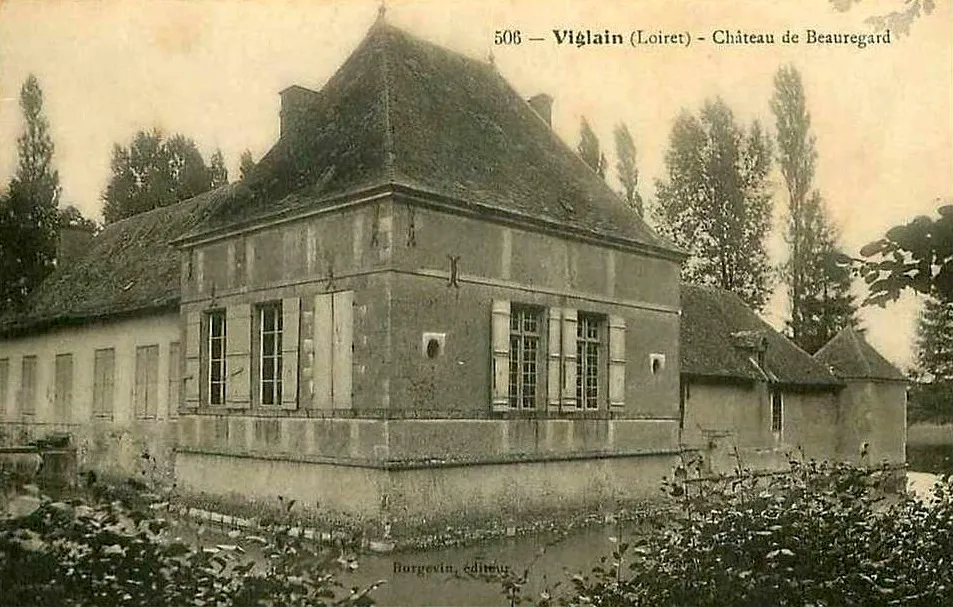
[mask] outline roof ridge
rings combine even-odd
[[[860,341],[856,333],[852,327],[845,327],[846,331],[859,360],[864,368],[865,376],[873,376],[873,370]]]

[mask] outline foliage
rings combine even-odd
[[[173,521],[155,517],[153,510],[132,508],[120,501],[88,505],[79,500],[56,502],[46,499],[29,515],[0,522],[0,605],[83,605],[96,606],[129,605],[158,606],[206,605],[227,606],[281,606],[372,605],[369,593],[372,589],[344,589],[334,576],[334,569],[353,568],[356,564],[328,549],[287,533],[287,526],[268,537],[249,536],[242,539],[237,531],[230,533],[236,543],[194,547],[172,536]]]
[[[35,76],[31,74],[22,85],[20,96],[20,106],[24,116],[24,132],[17,138],[18,166],[6,194],[0,198],[0,311],[20,307],[30,292],[52,271],[56,249],[57,205],[60,192],[59,177],[52,163],[54,147],[49,131],[49,124],[43,112],[43,93]]]
[[[150,132],[139,131],[127,147],[115,144],[111,161],[111,176],[103,195],[104,206],[103,214],[106,224],[141,213],[172,204],[195,196],[227,182],[227,174],[220,151],[213,156],[210,166],[206,165],[194,141],[179,134],[166,137],[156,129]]]
[[[947,380],[934,381],[928,382],[918,382],[911,385],[908,394],[907,416],[908,424],[922,421],[941,424],[948,423],[953,423],[953,381]]]
[[[775,92],[770,103],[776,120],[778,162],[787,191],[789,205],[787,214],[785,239],[789,247],[789,258],[781,267],[781,275],[787,284],[790,318],[787,323],[793,341],[810,353],[814,353],[845,326],[857,326],[857,307],[851,292],[851,274],[837,262],[845,257],[836,245],[838,234],[830,221],[820,193],[812,188],[817,154],[800,73],[792,66],[784,66],[775,75]]]
[[[705,102],[698,118],[684,111],[675,121],[670,138],[670,146],[665,158],[667,176],[657,182],[657,214],[660,230],[692,255],[683,266],[683,278],[688,282],[714,285],[734,292],[757,311],[763,307],[769,291],[769,271],[765,240],[770,227],[772,203],[766,180],[771,164],[771,141],[756,120],[746,131],[737,124],[729,107],[720,98]]]
[[[767,478],[746,475],[703,484],[681,481],[669,482],[667,489],[680,506],[656,531],[629,543],[620,543],[616,551],[586,575],[572,576],[571,587],[552,601],[559,605],[706,606],[827,606],[948,605],[953,601],[953,571],[947,561],[953,550],[953,484],[948,477],[938,484],[930,504],[911,497],[885,497],[894,480],[889,469],[863,470],[843,464],[793,464],[790,473]]]
[[[81,228],[92,233],[97,232],[101,226],[95,221],[84,216],[76,206],[72,205],[69,205],[59,210],[57,224],[59,229],[70,227],[75,228]]]
[[[614,131],[617,159],[616,169],[619,180],[623,188],[623,197],[627,204],[637,212],[641,218],[644,214],[644,207],[642,198],[638,191],[638,179],[639,175],[636,161],[637,157],[636,147],[632,136],[627,126],[623,123],[619,123]]]
[[[607,162],[604,155],[600,150],[600,146],[598,138],[592,129],[585,117],[581,117],[580,138],[577,151],[585,163],[595,172],[601,177],[605,176],[606,166]]]
[[[243,180],[247,179],[256,164],[254,161],[250,150],[246,149],[242,153],[240,157],[240,179]]]
[[[943,301],[927,298],[918,318],[916,334],[916,361],[918,371],[932,381],[953,382],[953,301]]]
[[[869,293],[864,305],[882,305],[898,298],[901,292],[908,289],[945,301],[953,301],[953,205],[943,205],[938,210],[939,218],[919,216],[907,223],[890,228],[883,237],[864,246],[860,252],[866,260],[859,260],[858,270],[863,276],[869,287]]]
[[[904,0],[901,7],[886,14],[869,17],[866,21],[872,28],[881,30],[886,29],[895,30],[902,34],[909,34],[910,26],[922,15],[929,15],[935,8],[937,0]],[[855,4],[859,4],[861,0],[829,0],[836,10],[843,12],[848,10]]]

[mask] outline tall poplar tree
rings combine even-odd
[[[60,191],[59,176],[53,165],[54,146],[49,131],[49,125],[43,110],[43,94],[37,78],[31,73],[22,86],[19,100],[24,120],[24,130],[17,140],[18,164],[5,196],[0,201],[0,308],[7,311],[20,308],[29,294],[53,269],[55,260],[58,214],[57,207]]]
[[[600,149],[600,144],[598,138],[592,129],[585,117],[581,117],[580,138],[577,151],[586,164],[601,177],[605,177],[606,160],[604,155]]]
[[[623,189],[622,194],[624,199],[630,207],[636,211],[640,217],[644,217],[644,206],[642,198],[638,191],[638,183],[639,175],[637,165],[637,153],[634,140],[627,126],[623,123],[619,123],[614,131],[617,161],[616,167],[617,175]]]
[[[800,74],[793,66],[784,66],[777,71],[774,82],[775,88],[771,103],[777,130],[777,159],[786,189],[788,204],[784,237],[789,249],[789,257],[781,267],[781,274],[787,285],[787,294],[790,317],[787,322],[791,338],[806,351],[813,353],[842,328],[857,325],[857,307],[851,292],[851,275],[845,268],[834,262],[844,254],[837,248],[837,232],[829,219],[821,196],[813,187],[817,157],[815,138],[811,131],[811,122]]]
[[[686,111],[682,112],[674,123],[665,159],[666,176],[657,182],[657,204],[655,211],[659,221],[659,229],[691,254],[682,269],[683,279],[689,282],[715,285],[734,292],[757,311],[762,308],[768,296],[770,272],[765,244],[771,221],[772,202],[766,179],[772,163],[771,141],[756,120],[746,130],[737,124],[729,107],[720,99],[707,100],[697,117]]]

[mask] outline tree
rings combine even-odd
[[[793,341],[810,353],[815,352],[843,327],[857,325],[856,306],[850,293],[851,275],[834,262],[841,254],[836,245],[837,234],[829,219],[820,193],[812,189],[817,154],[800,73],[792,66],[784,66],[775,75],[775,91],[771,101],[777,129],[777,158],[789,200],[785,238],[789,248],[789,258],[781,267],[781,274],[786,283],[790,317],[787,323]]]
[[[213,158],[213,167],[207,166],[193,140],[177,134],[167,138],[158,129],[150,132],[139,131],[127,147],[115,144],[111,163],[112,175],[103,195],[104,205],[103,216],[107,224],[143,212],[175,203],[192,197],[212,189],[217,181],[227,180],[223,160],[217,169]]]
[[[100,227],[98,223],[82,215],[78,208],[73,205],[69,205],[59,210],[57,224],[59,229],[70,227],[77,228],[82,228],[92,233],[98,231]]]
[[[216,149],[210,160],[209,167],[211,184],[210,189],[215,189],[228,183],[228,176],[227,169],[225,165],[224,157],[220,149]]]
[[[254,161],[250,150],[246,149],[241,155],[240,160],[240,179],[245,180],[254,168],[256,164]]]
[[[909,289],[948,302],[953,301],[953,205],[943,205],[938,210],[939,218],[920,216],[907,223],[890,228],[883,237],[864,246],[860,252],[865,259],[855,261],[855,269],[862,274],[869,287],[869,294],[863,305],[883,305],[898,298],[901,292]]]
[[[54,145],[49,133],[49,124],[43,112],[43,94],[36,77],[30,74],[21,88],[20,103],[25,125],[24,131],[17,140],[18,165],[7,192],[0,202],[0,308],[7,310],[21,307],[28,294],[53,270],[56,247],[57,225],[57,206],[60,190],[58,173],[53,166]]]
[[[637,212],[641,218],[644,214],[644,207],[642,198],[638,191],[638,183],[637,152],[633,138],[627,126],[623,123],[619,123],[616,127],[614,133],[616,147],[617,161],[616,169],[619,180],[623,188],[623,197],[627,204]]]
[[[580,156],[587,165],[601,177],[605,177],[606,160],[604,154],[601,153],[598,139],[585,117],[581,118],[580,139],[577,149]]]
[[[737,125],[730,109],[720,98],[705,102],[698,118],[685,111],[676,119],[670,137],[670,146],[665,159],[667,176],[657,182],[657,208],[659,229],[691,254],[683,267],[683,279],[689,282],[715,285],[735,292],[749,305],[760,311],[766,300],[769,286],[769,271],[765,242],[770,227],[772,203],[765,181],[772,162],[771,141],[756,120],[746,131]]]
[[[930,298],[925,302],[918,319],[916,334],[916,353],[917,370],[931,381],[946,382],[953,382],[953,303]]]
[[[875,30],[894,30],[904,35],[909,34],[910,26],[922,15],[930,15],[936,7],[936,0],[905,0],[900,7],[886,14],[868,17],[865,22]],[[838,12],[847,12],[854,4],[858,4],[862,0],[828,0]]]

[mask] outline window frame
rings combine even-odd
[[[770,422],[770,426],[771,432],[775,440],[779,442],[783,440],[784,424],[784,409],[783,394],[778,388],[772,388],[769,392]]]
[[[21,361],[20,392],[20,397],[18,405],[19,413],[26,416],[36,416],[36,395],[38,376],[38,357],[35,355],[23,355]],[[24,381],[27,376],[27,368],[30,368],[29,378],[30,380],[29,385]],[[25,397],[29,394],[29,398]]]
[[[134,389],[136,419],[155,419],[159,417],[158,411],[159,377],[159,366],[160,356],[158,344],[137,345],[135,350]]]
[[[206,390],[206,396],[205,401],[209,406],[222,407],[226,406],[227,386],[227,319],[226,310],[223,308],[210,310],[205,313],[206,339],[206,368],[207,376],[205,384]],[[214,330],[216,326],[215,319],[220,319],[221,334],[216,334]],[[215,357],[215,341],[220,340],[220,355]],[[218,380],[213,371],[218,365]]]
[[[57,422],[67,423],[71,421],[70,415],[73,401],[73,391],[75,375],[73,353],[60,353],[54,355],[53,398],[53,412]]]
[[[536,306],[516,304],[511,303],[508,334],[509,346],[509,369],[507,375],[509,386],[507,404],[511,411],[540,411],[544,393],[541,389],[545,369],[542,363],[543,355],[547,348],[546,339],[547,331],[542,330],[547,321],[543,309]],[[532,360],[527,360],[524,355],[528,344],[534,343],[535,352]],[[527,376],[532,378],[531,383],[533,394],[526,398]],[[532,318],[535,323],[535,330],[527,328],[525,321]]]
[[[588,412],[601,410],[606,399],[606,387],[608,363],[607,350],[608,335],[606,319],[603,315],[580,311],[577,313],[576,334],[576,407],[578,411]],[[588,334],[589,327],[596,330],[595,338]],[[590,388],[596,392],[590,397],[587,393]],[[589,362],[594,357],[594,362]]]
[[[255,360],[257,367],[257,390],[258,404],[263,407],[281,407],[283,391],[283,348],[284,332],[283,319],[284,313],[282,300],[276,300],[260,303],[255,306],[255,321],[257,325],[257,340]],[[266,353],[266,339],[267,335],[272,335],[271,343],[272,353]],[[269,331],[265,315],[269,312],[273,312],[273,319]],[[264,372],[267,366],[271,368],[271,378],[266,380]],[[269,392],[266,393],[266,384],[270,384]],[[266,399],[267,393],[271,395]]]

